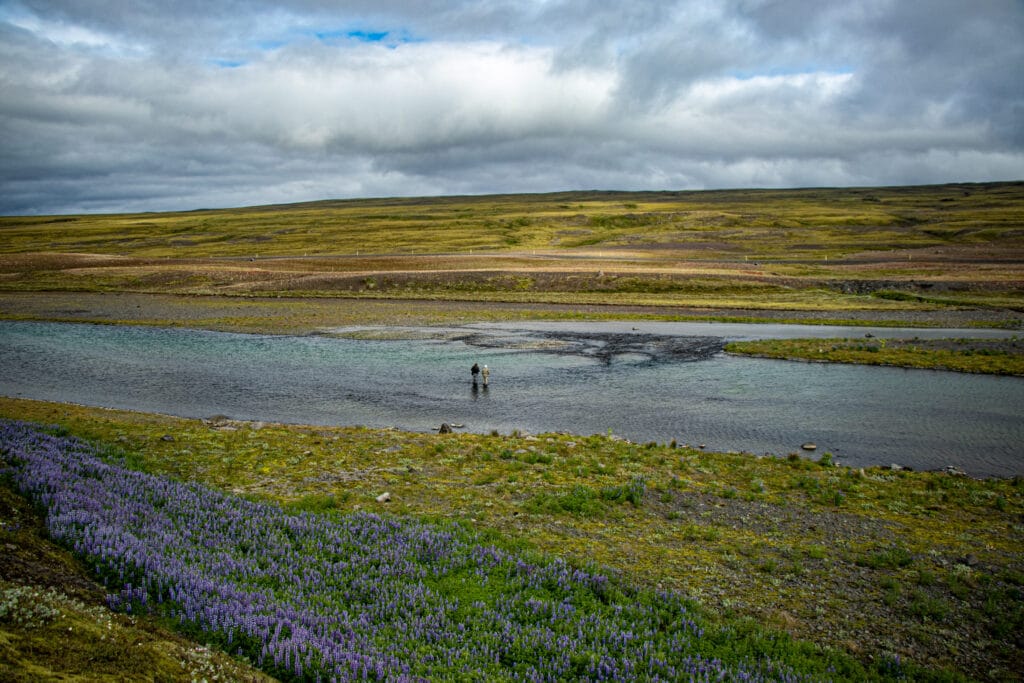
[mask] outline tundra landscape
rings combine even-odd
[[[612,433],[576,434],[569,423],[555,433],[425,433],[356,425],[277,424],[213,415],[198,419],[8,397],[0,398],[2,425],[0,679],[13,680],[611,680],[1019,680],[1024,658],[1024,477],[980,479],[949,469],[849,468],[812,449],[774,456],[709,452],[694,442],[633,443]],[[529,321],[728,322],[958,329],[957,339],[888,341],[868,338],[735,342],[726,352],[830,363],[882,364],[931,371],[1024,376],[1024,349],[1017,338],[971,339],[970,329],[1020,330],[1024,323],[1024,182],[897,187],[679,192],[597,192],[351,200],[183,212],[0,217],[0,320],[176,327],[275,335],[308,335],[343,327],[450,327],[469,323]]]

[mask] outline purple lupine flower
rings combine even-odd
[[[122,587],[107,597],[110,608],[163,614],[233,652],[245,654],[283,680],[401,680],[463,679],[562,680],[584,676],[592,680],[810,680],[776,661],[729,665],[695,655],[704,630],[691,619],[680,597],[668,592],[646,601],[622,583],[610,591],[609,578],[596,571],[573,567],[563,560],[535,561],[478,542],[469,534],[418,522],[361,514],[340,518],[286,513],[276,506],[248,501],[199,486],[137,472],[103,461],[87,443],[50,434],[35,426],[0,419],[0,455],[4,468],[21,491],[47,509],[47,529],[81,556],[105,585]],[[438,587],[464,585],[473,596],[492,581],[504,589],[465,603]]]

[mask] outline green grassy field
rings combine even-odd
[[[731,343],[726,346],[726,352],[771,358],[814,361],[948,370],[973,373],[1024,376],[1024,344],[1015,338],[1006,341],[961,339],[949,340],[895,340],[863,339],[764,340]]]
[[[1020,480],[978,480],[941,473],[849,469],[832,464],[830,457],[781,459],[711,453],[683,444],[632,444],[606,436],[417,434],[381,429],[302,427],[224,421],[203,421],[0,398],[0,415],[52,424],[104,444],[146,471],[197,482],[256,499],[275,501],[290,509],[342,514],[357,510],[456,522],[491,533],[512,547],[557,555],[582,564],[596,562],[641,585],[678,589],[693,598],[710,618],[741,633],[786,634],[869,662],[891,654],[932,671],[958,672],[982,679],[1009,681],[1024,663],[1021,635],[1024,624],[1023,488]],[[809,656],[796,643],[790,656]],[[376,501],[384,490],[392,495],[389,503]]]
[[[743,256],[760,259],[835,258],[863,251],[997,243],[1020,244],[1019,221],[1024,185],[1017,183],[891,188],[632,193],[586,192],[528,195],[331,201],[235,209],[153,214],[11,217],[0,219],[4,253],[71,252],[144,257],[225,257],[432,253],[468,253],[472,251],[615,249],[653,247],[705,253],[712,258]]]
[[[713,309],[925,311],[971,308],[1015,312],[1024,310],[1021,265],[1024,260],[1023,183],[898,188],[638,193],[585,192],[533,195],[332,201],[290,205],[158,214],[0,217],[0,292],[44,291],[177,293],[185,295],[416,299],[581,305],[684,306]]]

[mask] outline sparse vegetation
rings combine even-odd
[[[212,297],[282,297],[302,299],[479,302],[574,307],[559,313],[549,307],[545,315],[579,316],[581,306],[642,306],[649,315],[764,318],[786,311],[789,319],[814,320],[816,311],[829,311],[837,321],[896,320],[908,312],[955,312],[965,308],[991,312],[992,324],[1019,324],[1023,307],[1020,266],[1024,240],[1019,229],[1024,183],[873,189],[638,193],[568,193],[544,195],[342,201],[168,214],[0,218],[0,291],[6,299],[23,292],[125,292]],[[242,320],[221,319],[200,324],[245,327]],[[678,307],[698,308],[704,312],[679,312]]]
[[[107,456],[177,480],[201,482],[251,499],[285,504],[285,509],[343,516],[357,510],[463,524],[509,546],[559,556],[582,565],[595,562],[645,586],[675,589],[695,600],[714,622],[741,630],[747,618],[813,642],[836,644],[867,662],[893,654],[905,662],[987,678],[1020,669],[1024,647],[1017,636],[1024,612],[1020,577],[1024,575],[1024,532],[1017,520],[1024,508],[1024,486],[1017,480],[977,480],[940,473],[848,469],[799,458],[792,460],[708,453],[682,445],[637,445],[603,436],[414,434],[379,429],[305,427],[200,421],[2,398],[0,414],[30,419],[108,444]],[[387,504],[375,500],[385,490],[392,494]],[[843,492],[843,504],[836,508],[834,492]],[[637,491],[637,505],[625,497]]]
[[[919,339],[831,339],[763,340],[731,343],[726,345],[726,352],[772,358],[904,367],[948,370],[977,373],[1024,376],[1024,342],[1014,338],[1005,340],[956,339],[923,340]]]

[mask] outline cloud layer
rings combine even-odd
[[[343,197],[601,189],[689,189],[752,186],[867,185],[1024,179],[1024,5],[1018,0],[686,0],[616,4],[602,0],[492,0],[223,2],[118,0],[0,1],[0,214],[187,209]]]

